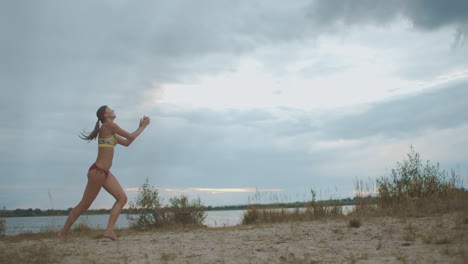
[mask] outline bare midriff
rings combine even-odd
[[[101,168],[105,170],[110,170],[112,164],[114,153],[114,148],[104,147],[98,147],[98,155],[95,164]]]

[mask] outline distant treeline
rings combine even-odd
[[[7,209],[0,210],[0,217],[20,217],[43,216],[61,216],[68,215],[73,208],[69,208],[65,210],[57,210],[53,209],[43,210],[36,208],[37,209],[28,208],[30,209],[25,209],[5,210]],[[252,206],[269,208],[273,207],[282,208],[291,208],[302,207],[306,206],[309,202],[295,202],[291,203],[285,203],[263,204],[236,205],[216,206],[209,206],[205,207],[205,211],[239,210],[244,210]],[[351,205],[355,204],[355,198],[344,198],[346,199],[333,200],[329,200],[319,201],[326,204],[341,205]],[[95,215],[110,214],[110,209],[91,209],[84,213],[90,215]],[[123,209],[121,214],[137,214],[139,210],[137,209]]]
[[[42,216],[55,216],[68,215],[72,209],[73,208],[69,208],[65,210],[57,210],[53,209],[43,210],[36,208],[37,209],[28,208],[30,209],[1,210],[0,211],[0,217],[19,217]],[[96,209],[92,210],[88,210],[85,214],[91,215],[91,214],[95,215],[100,214],[109,214],[110,210],[111,209]]]
[[[205,207],[205,211],[211,211],[232,210],[244,210],[249,208],[253,206],[263,208],[261,207],[268,208],[293,208],[304,207],[311,202],[293,202],[291,203],[283,203],[261,204],[238,205],[218,206],[209,206]],[[324,200],[319,202],[326,204],[341,205],[355,205],[355,198],[343,198],[345,199]]]

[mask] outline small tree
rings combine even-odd
[[[157,227],[160,223],[161,224],[164,217],[161,212],[161,202],[158,195],[158,190],[149,184],[149,180],[147,177],[145,183],[139,188],[139,192],[137,197],[135,201],[129,203],[130,209],[133,213],[132,215],[126,215],[132,227],[136,227],[141,229],[145,229],[153,227]]]

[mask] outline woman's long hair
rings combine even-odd
[[[103,105],[97,110],[96,114],[98,119],[95,126],[94,130],[90,133],[87,133],[83,132],[80,134],[80,138],[84,140],[90,141],[93,140],[98,137],[99,132],[100,130],[100,126],[99,122],[103,123],[104,121],[104,116],[107,106],[108,105]]]

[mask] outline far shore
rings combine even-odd
[[[12,210],[0,210],[0,217],[25,217],[48,216],[67,216],[70,212],[72,208],[64,209],[40,209],[38,208],[34,209],[30,208],[26,209],[18,209],[20,208]],[[206,211],[222,211],[245,210],[252,206],[275,208],[291,208],[304,207],[307,202],[294,202],[290,203],[284,203],[262,204],[249,204],[235,205],[213,206],[205,206],[204,209]],[[355,205],[355,200],[351,198],[345,198],[347,199],[335,200],[329,200],[319,201],[327,204],[331,204],[344,206],[349,205]],[[110,213],[110,209],[106,209],[90,209],[85,212],[85,215],[101,215]],[[138,213],[138,210],[134,210],[128,208],[124,208],[121,214],[134,214]]]

